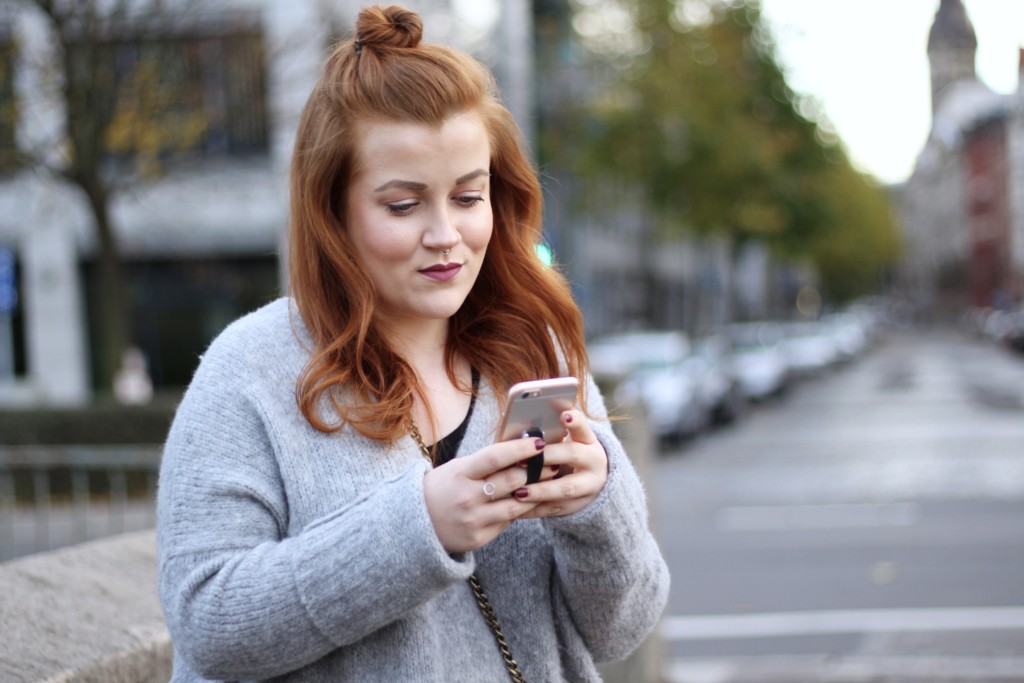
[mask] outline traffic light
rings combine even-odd
[[[551,266],[553,263],[553,251],[545,244],[541,243],[535,245],[535,252],[542,262],[547,266]]]

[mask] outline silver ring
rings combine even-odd
[[[491,499],[493,499],[496,489],[495,485],[491,482],[485,481],[483,485],[483,493]]]
[[[451,251],[450,247],[449,249],[445,249],[441,250],[441,255],[444,257],[448,257],[451,252]]]

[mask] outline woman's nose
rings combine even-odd
[[[424,235],[423,243],[427,248],[440,250],[449,249],[461,241],[461,236],[450,212],[445,209],[440,209],[434,213]]]

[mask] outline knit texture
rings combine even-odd
[[[584,510],[565,517],[517,521],[483,549],[460,555],[447,554],[436,536],[424,501],[423,478],[429,466],[410,436],[391,446],[365,438],[349,427],[328,435],[311,428],[296,406],[295,386],[313,346],[292,301],[280,299],[230,325],[208,348],[177,412],[166,443],[160,477],[157,530],[160,596],[175,650],[173,682],[273,680],[304,683],[375,682],[495,683],[509,680],[502,659],[465,579],[476,570],[495,608],[512,651],[530,683],[599,681],[594,662],[623,658],[639,645],[655,625],[667,600],[668,571],[649,529],[642,485],[606,419],[590,424],[609,456],[609,480],[598,498]],[[493,441],[500,414],[492,386],[484,379],[458,455],[474,453]],[[589,383],[590,411],[600,419],[606,412],[595,384]]]

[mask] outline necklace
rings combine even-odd
[[[510,650],[501,628],[495,611],[477,576],[474,572],[468,579],[474,594],[475,599],[485,621],[496,640],[507,670],[513,683],[527,683],[525,678]],[[411,436],[418,446],[423,457],[433,464],[430,448],[425,444],[419,431],[414,421],[410,419],[409,428]]]
[[[411,435],[418,446],[424,458],[433,464],[433,458],[431,454],[430,448],[426,446],[418,429],[414,421],[410,419],[409,428]]]

